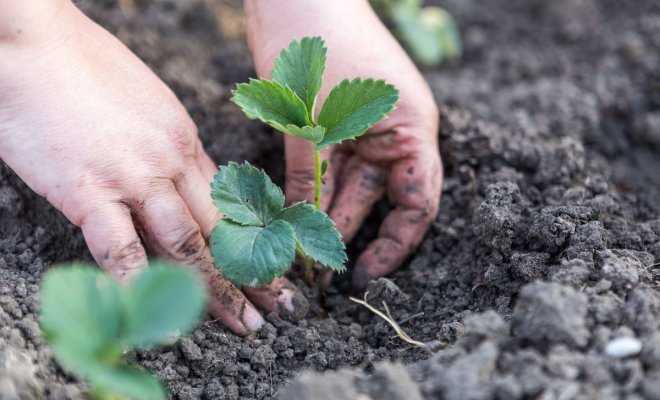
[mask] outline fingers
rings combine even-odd
[[[218,221],[221,217],[220,213],[213,203],[210,195],[211,191],[211,181],[204,177],[201,171],[195,168],[192,168],[187,174],[175,183],[177,190],[180,194],[192,216],[200,228],[203,238],[208,239],[213,229]]]
[[[263,325],[264,321],[257,309],[247,300],[241,291],[236,288],[229,282],[222,279],[219,271],[213,268],[212,258],[205,241],[202,236],[200,227],[193,218],[186,205],[170,182],[152,190],[152,195],[137,207],[136,213],[144,231],[143,235],[149,246],[161,256],[183,264],[195,266],[202,274],[209,287],[210,293],[209,312],[224,325],[239,335],[246,335],[253,331],[257,330]]]
[[[385,194],[386,172],[382,167],[363,161],[357,156],[351,156],[345,164],[339,191],[335,197],[332,209],[329,214],[340,232],[344,241],[348,242],[353,238],[376,202]]]
[[[297,287],[290,282],[285,278],[277,278],[269,285],[264,285],[254,288],[247,287],[243,288],[244,292],[253,303],[260,308],[268,312],[277,312],[284,316],[294,320],[302,319],[306,315],[309,305],[304,295],[299,291]]]
[[[434,153],[431,152],[401,160],[393,165],[388,181],[388,195],[395,208],[385,219],[380,228],[378,238],[370,244],[357,260],[353,275],[353,282],[356,287],[363,288],[371,280],[389,273],[401,265],[422,240],[430,224],[437,214],[442,183],[442,170],[439,157]]]
[[[177,187],[193,216],[200,226],[204,237],[208,238],[211,232],[221,215],[213,205],[210,196],[210,184],[213,180],[217,169],[215,165],[205,152],[201,150],[197,159],[198,174],[196,170],[193,178],[188,178],[182,188]],[[294,285],[284,278],[278,278],[269,285],[264,285],[257,288],[244,288],[243,292],[254,305],[267,312],[277,312],[294,320],[298,320],[305,316],[309,306],[305,297]],[[213,210],[209,211],[210,206]]]
[[[298,138],[285,135],[285,149],[286,167],[285,172],[286,178],[285,185],[285,189],[287,204],[293,204],[301,201],[314,202],[314,187],[315,173],[314,148],[311,142]],[[323,184],[322,191],[322,198],[321,209],[327,210],[332,201],[334,190],[334,181],[332,168],[328,168],[322,180]],[[321,150],[321,160],[327,160],[329,156],[329,150]]]
[[[209,157],[207,153],[203,150],[201,142],[198,142],[199,149],[198,154],[196,161],[200,171],[205,180],[210,184],[213,180],[217,171],[217,167],[213,160]]]
[[[147,266],[147,256],[133,223],[129,209],[120,203],[110,203],[106,207],[97,209],[89,213],[82,221],[80,225],[86,242],[96,262],[117,280],[121,282],[127,282],[133,276]]]
[[[208,254],[202,265],[198,266],[209,288],[209,313],[222,324],[238,335],[245,336],[252,332],[257,331],[263,326],[264,320],[260,313],[245,297],[241,291],[228,281],[222,279],[220,272],[213,267],[212,257]]]
[[[346,145],[345,147],[343,143],[338,145],[334,145],[330,155],[329,166],[334,177],[333,182],[334,182],[335,192],[337,191],[341,184],[340,178],[343,176],[344,167],[345,167],[351,155],[351,152],[346,150]]]

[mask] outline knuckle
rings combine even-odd
[[[190,226],[184,227],[173,232],[164,239],[163,246],[167,256],[177,261],[184,262],[188,264],[195,264],[204,255],[204,251],[206,244],[202,237],[201,232],[199,227],[191,224]]]
[[[313,169],[293,169],[287,171],[287,176],[286,178],[287,184],[312,187],[313,182],[315,177]]]
[[[287,197],[296,201],[303,200],[313,194],[314,171],[302,169],[288,171],[285,184],[286,188]]]
[[[383,169],[370,164],[365,163],[360,168],[361,172],[360,181],[360,188],[368,192],[373,192],[378,191],[383,188],[386,182],[386,175],[383,170]]]
[[[126,244],[122,244],[110,247],[101,257],[101,265],[112,274],[116,278],[121,280],[132,275],[136,271],[147,263],[147,258],[146,253],[138,237]]]
[[[196,126],[189,116],[186,115],[172,123],[169,128],[168,126],[169,138],[177,154],[178,154],[187,158],[195,158],[200,148],[197,145],[197,138],[198,134]]]

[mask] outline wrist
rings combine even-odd
[[[11,46],[23,46],[45,40],[52,36],[52,29],[68,24],[69,8],[75,8],[70,0],[0,0],[0,48]]]
[[[80,27],[83,15],[70,0],[0,0],[0,61],[0,121],[7,120],[8,104],[17,104],[28,87],[40,84],[44,86],[43,90],[47,91],[55,82],[48,82],[48,76],[56,70],[59,60],[65,60],[69,68],[75,68],[76,62],[72,54],[75,48],[68,43],[73,42]],[[34,99],[22,99],[22,101],[37,101]]]
[[[274,57],[293,39],[300,39],[306,36],[322,36],[327,40],[331,37],[341,37],[341,31],[352,26],[363,25],[365,21],[378,20],[367,0],[267,0],[244,0],[248,44],[252,52],[258,72],[260,65],[269,63],[270,59]]]

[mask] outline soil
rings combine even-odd
[[[386,323],[362,307],[349,302],[347,280],[338,278],[325,300],[329,318],[309,317],[293,324],[272,314],[263,332],[242,340],[211,320],[171,347],[129,354],[130,358],[157,373],[176,399],[384,399],[660,399],[660,3],[653,0],[619,2],[612,0],[500,0],[482,1],[448,0],[434,2],[452,11],[462,31],[464,54],[462,61],[424,72],[441,106],[441,150],[446,171],[440,214],[415,255],[395,274],[370,284],[370,302],[377,306],[386,301],[394,317],[412,338],[433,345],[430,351],[402,343]],[[265,168],[277,183],[284,181],[281,136],[247,119],[228,100],[232,86],[254,75],[242,30],[242,12],[239,2],[213,0],[115,1],[81,0],[78,5],[90,16],[119,37],[171,86],[197,122],[205,147],[217,163],[247,160]],[[81,259],[91,261],[79,232],[45,201],[31,192],[4,164],[0,163],[0,398],[83,399],[86,387],[56,366],[37,326],[38,286],[43,272],[52,264]],[[353,255],[373,237],[388,204],[382,201],[350,248]]]

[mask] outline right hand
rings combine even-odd
[[[264,321],[256,306],[269,311],[305,312],[304,299],[286,279],[278,279],[271,286],[241,291],[223,279],[214,267],[206,241],[220,215],[212,204],[209,185],[216,171],[215,165],[202,148],[194,123],[171,91],[136,57],[116,39],[82,14],[69,0],[49,2],[54,6],[45,13],[37,13],[39,20],[24,19],[18,29],[0,37],[0,157],[36,192],[45,198],[81,229],[94,259],[118,280],[125,281],[147,265],[147,256],[138,232],[146,244],[158,255],[184,264],[197,266],[209,284],[211,314],[234,332],[243,335],[260,328]],[[0,10],[0,23],[6,10]]]

